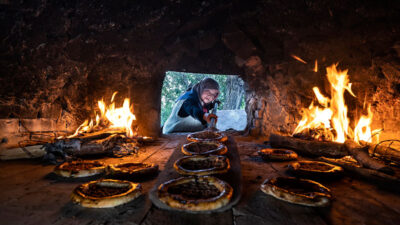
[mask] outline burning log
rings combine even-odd
[[[121,129],[110,128],[106,128],[104,129],[99,131],[88,133],[82,133],[70,138],[75,138],[77,139],[90,141],[91,140],[103,139],[116,134],[121,134],[121,135],[126,133],[125,130]]]
[[[305,140],[289,136],[285,136],[271,133],[269,141],[270,145],[275,148],[286,148],[293,149],[301,153],[306,155],[317,156],[325,156],[335,158],[339,158],[348,155],[348,151],[343,144],[334,142],[327,142],[312,140]]]
[[[108,145],[113,142],[109,140],[115,139],[116,135],[121,135],[125,134],[125,131],[121,129],[109,128],[103,129],[105,130],[89,133],[83,133],[76,136],[72,138],[68,138],[54,139],[50,141],[54,143],[50,144],[45,144],[47,151],[50,148],[62,148],[65,152],[65,153],[77,156],[103,154],[116,145],[105,147],[107,142]],[[16,148],[0,148],[0,159],[3,160],[19,159],[24,158],[40,158],[45,156],[46,152],[43,148],[43,141],[39,141],[39,143],[35,143],[34,141],[30,141],[27,143],[31,145],[20,144],[20,146]],[[139,142],[141,141],[140,137],[134,138]],[[61,155],[63,153],[57,152]],[[51,140],[46,141],[47,142]]]
[[[5,151],[1,148],[0,159],[11,158],[34,158],[38,155],[44,155],[43,160],[53,163],[58,163],[67,160],[71,157],[77,157],[89,155],[95,155],[110,154],[119,157],[138,152],[138,145],[142,143],[154,141],[154,139],[147,137],[137,137],[137,126],[133,122],[137,119],[133,113],[133,107],[130,103],[130,99],[125,98],[122,107],[116,107],[114,100],[117,93],[115,91],[108,106],[103,100],[98,101],[98,111],[95,112],[96,117],[89,120],[85,120],[76,130],[74,134],[68,136],[64,135],[60,137],[56,132],[50,132],[56,134],[50,139],[40,140],[35,145],[40,143],[45,144],[40,148],[32,147],[32,152],[23,146],[15,150],[13,149]],[[33,133],[29,131],[30,141]]]
[[[341,143],[323,141],[313,140],[305,140],[298,138],[276,134],[271,134],[269,141],[272,147],[277,148],[288,148],[293,149],[301,153],[306,155],[317,156],[324,156],[334,158],[339,158],[348,155],[353,155],[348,149],[353,147],[346,147],[346,145]],[[367,145],[364,151],[367,152],[367,147],[370,154],[374,153],[387,160],[392,161],[400,162],[400,151],[392,148],[378,145]],[[361,158],[369,155],[364,153],[365,156],[360,156]],[[355,154],[357,152],[351,151]]]
[[[78,127],[74,134],[67,137],[63,137],[55,142],[46,144],[43,146],[47,153],[43,159],[54,163],[58,163],[57,159],[61,156],[62,162],[70,157],[74,157],[88,155],[111,154],[119,157],[137,152],[140,139],[138,138],[132,138],[135,134],[133,122],[136,118],[132,111],[129,98],[125,98],[122,107],[116,107],[114,102],[117,92],[114,92],[111,98],[111,103],[107,106],[103,100],[98,101],[98,107],[100,111],[100,115],[96,112],[96,119],[87,120]],[[143,137],[142,141],[147,141],[144,139]]]
[[[105,138],[101,139],[92,139],[93,135],[89,138],[71,138],[61,139],[53,143],[44,144],[43,148],[46,150],[46,154],[43,159],[52,163],[58,163],[57,157],[61,157],[61,161],[65,161],[71,157],[78,157],[90,155],[98,155],[111,154],[119,157],[133,153],[137,152],[138,146],[137,148],[138,142],[134,139],[128,138],[124,135],[116,134],[112,134]],[[103,137],[99,134],[96,134],[97,137]]]
[[[349,155],[353,156],[362,166],[388,174],[394,174],[393,170],[389,167],[378,161],[370,157],[368,153],[369,146],[362,147],[353,141],[347,140],[345,144],[333,142],[328,142],[313,140],[305,140],[297,138],[275,134],[271,134],[270,139],[270,146],[278,148],[288,148],[293,149],[300,153],[307,155],[316,156],[324,156],[332,158],[338,158],[343,157]]]

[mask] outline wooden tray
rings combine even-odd
[[[156,182],[155,186],[150,190],[149,194],[149,198],[156,207],[163,209],[168,210],[185,212],[195,214],[206,214],[218,212],[222,212],[232,208],[239,201],[241,196],[242,186],[242,178],[240,162],[240,157],[238,153],[237,146],[232,137],[229,137],[225,144],[227,145],[228,151],[226,155],[230,161],[231,169],[227,173],[213,176],[225,181],[231,185],[234,190],[232,198],[230,202],[226,205],[220,208],[212,210],[202,211],[195,211],[185,210],[173,208],[167,205],[159,200],[157,194],[158,187],[163,183],[172,179],[175,179],[181,176],[176,171],[173,167],[174,162],[185,155],[181,151],[181,145],[174,151],[166,164],[164,169],[159,175]]]

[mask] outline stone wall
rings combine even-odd
[[[326,77],[326,68],[337,62],[341,70],[347,69],[356,99],[347,93],[345,96],[346,103],[349,107],[349,115],[350,119],[359,118],[360,112],[367,113],[363,110],[364,102],[370,103],[374,114],[373,129],[383,128],[381,139],[399,138],[400,76],[399,77],[400,61],[399,40],[395,36],[399,34],[400,26],[395,22],[400,15],[394,11],[399,9],[399,4],[390,1],[378,3],[359,2],[352,4],[341,2],[331,3],[319,1],[312,1],[298,2],[287,1],[279,3],[266,3],[262,13],[243,19],[238,23],[236,31],[231,31],[225,41],[228,47],[235,53],[237,65],[244,69],[248,90],[246,98],[249,130],[252,135],[268,136],[272,132],[292,133],[298,122],[301,118],[300,109],[308,106],[314,98],[312,87],[317,86],[325,95],[329,96],[330,87]],[[302,63],[292,58],[292,54],[296,55],[305,60],[307,64]],[[315,60],[318,60],[318,72],[313,72]]]
[[[361,108],[365,100],[373,104],[374,128],[382,127],[387,138],[400,136],[400,100],[400,43],[398,39],[400,30],[400,4],[396,1],[330,1],[326,0],[314,1],[285,0],[281,1],[219,1],[215,0],[195,1],[158,1],[154,0],[138,1],[104,1],[66,1],[6,1],[0,5],[1,30],[0,63],[0,82],[4,85],[0,92],[0,118],[57,118],[78,124],[91,114],[98,99],[112,95],[112,91],[118,91],[121,98],[127,96],[132,98],[141,133],[147,135],[159,135],[160,94],[164,74],[166,70],[228,74],[240,74],[246,84],[246,109],[248,116],[248,130],[253,135],[267,136],[272,131],[292,132],[300,118],[299,109],[308,106],[313,98],[312,87],[317,86],[328,95],[329,91],[324,68],[338,62],[341,69],[348,69],[356,98],[346,95],[346,101],[349,105],[351,118],[357,115],[356,108]],[[293,59],[290,54],[294,54],[309,62],[305,65]],[[314,59],[319,61],[319,72],[313,72]]]
[[[213,73],[237,74],[239,70],[232,61],[232,53],[224,47],[218,33],[214,31],[221,23],[213,23],[224,15],[224,2],[200,3],[172,1],[88,1],[75,1],[8,1],[0,3],[1,33],[0,71],[1,75],[0,82],[4,85],[0,90],[0,118],[57,118],[68,123],[70,127],[76,127],[92,114],[98,101],[102,98],[109,99],[114,91],[118,91],[117,99],[120,103],[124,97],[131,97],[141,134],[155,136],[160,133],[160,99],[162,83],[167,70]]]
[[[263,85],[264,89],[252,91],[246,97],[247,111],[250,116],[248,122],[252,135],[267,135],[275,131],[286,133],[292,133],[298,122],[301,118],[300,109],[309,105],[312,101],[316,102],[312,90],[312,86],[318,86],[328,97],[330,92],[325,67],[329,64],[322,64],[318,73],[312,72],[312,65],[298,65],[294,67],[303,67],[302,71],[291,70],[292,66],[287,64],[282,67],[284,70],[269,69],[270,74],[266,77]],[[356,96],[354,97],[347,93],[345,95],[345,101],[349,108],[348,115],[352,121],[350,125],[354,128],[354,119],[359,117],[361,113],[366,114],[367,110],[364,107],[364,103],[371,104],[372,113],[374,114],[372,128],[377,129],[382,128],[381,139],[392,139],[400,137],[399,127],[400,99],[399,85],[400,77],[400,63],[396,60],[399,55],[392,58],[386,58],[378,57],[371,59],[371,63],[368,67],[352,66],[342,66],[339,63],[339,68],[344,69],[349,68],[348,73],[352,84],[352,89]],[[293,64],[298,63],[294,61]]]

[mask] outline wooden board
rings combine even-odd
[[[177,211],[166,210],[158,209],[157,207],[153,206],[150,210],[145,219],[140,225],[234,225],[232,210],[227,210],[223,212],[217,212],[209,214],[196,214]]]
[[[235,223],[237,225],[251,225],[258,224],[262,225],[273,224],[297,224],[301,225],[306,224],[327,224],[324,220],[313,207],[308,207],[289,203],[275,198],[264,193],[259,189],[264,180],[279,176],[287,176],[285,172],[287,170],[286,166],[290,161],[281,162],[265,161],[258,155],[257,151],[268,146],[251,143],[238,142],[240,151],[242,167],[243,183],[246,191],[243,195],[243,201],[233,208],[233,212]]]
[[[159,208],[169,210],[176,211],[185,212],[193,214],[206,214],[218,212],[222,212],[232,208],[240,199],[242,190],[242,178],[241,171],[240,158],[235,141],[232,137],[229,137],[227,142],[225,144],[227,145],[228,151],[226,155],[230,161],[231,165],[231,169],[225,174],[217,175],[215,176],[220,179],[225,181],[231,185],[234,190],[231,202],[225,206],[218,209],[198,212],[194,211],[190,211],[172,208],[160,201],[157,196],[157,190],[160,185],[165,182],[180,177],[181,175],[177,173],[173,167],[174,162],[185,155],[181,151],[181,146],[177,147],[167,163],[163,172],[159,175],[155,186],[151,189],[149,193],[149,197],[153,204]]]
[[[85,181],[70,180],[60,179],[51,175],[55,165],[42,165],[41,160],[16,160],[14,161],[4,161],[0,162],[0,176],[1,180],[0,185],[1,192],[0,199],[3,204],[0,204],[0,216],[9,224],[54,224],[58,225],[65,224],[124,224],[137,225],[141,223],[148,213],[152,205],[147,196],[148,191],[153,187],[156,180],[151,178],[141,181],[143,191],[141,196],[133,201],[117,207],[105,209],[94,209],[81,207],[70,202],[70,195],[72,191],[76,186]],[[166,139],[162,139],[153,145],[142,147],[139,154],[120,158],[98,158],[94,159],[109,164],[129,162],[141,162],[158,164],[162,169],[169,156],[173,151],[180,141]]]
[[[287,176],[287,162],[267,162],[262,160],[256,151],[264,147],[262,139],[256,140],[251,137],[235,137],[235,147],[239,150],[241,167],[242,183],[243,187],[240,200],[231,210],[209,214],[195,214],[159,209],[148,199],[147,194],[155,185],[157,179],[142,181],[143,194],[140,198],[125,205],[109,209],[88,209],[72,204],[69,199],[72,191],[80,182],[71,182],[51,179],[46,175],[53,171],[54,165],[42,165],[41,160],[28,160],[0,161],[0,216],[4,224],[53,224],[57,225],[66,224],[115,224],[146,225],[190,224],[195,225],[214,224],[218,225],[293,224],[303,225],[310,224],[330,224],[334,225],[351,224],[364,224],[373,225],[386,224],[393,225],[397,224],[400,217],[400,195],[396,192],[392,192],[379,188],[373,183],[369,183],[346,176],[339,180],[327,181],[319,181],[331,189],[334,196],[331,207],[317,209],[284,202],[267,195],[260,191],[260,185],[265,179],[275,176]],[[184,142],[185,135],[168,136],[151,146],[143,147],[138,155],[120,158],[101,158],[102,162],[109,163],[138,162],[157,163],[163,171],[169,158],[178,146]],[[303,157],[299,159],[309,159]]]
[[[345,176],[341,179],[325,180],[320,180],[319,182],[331,189],[334,198],[330,207],[322,208],[316,208],[298,205],[293,204],[276,199],[260,191],[260,186],[263,180],[277,176],[290,176],[287,172],[287,164],[291,162],[275,162],[263,161],[256,151],[269,146],[255,144],[251,139],[249,143],[237,140],[240,151],[242,167],[243,181],[245,191],[242,197],[243,201],[233,208],[233,213],[235,225],[274,224],[340,224],[398,224],[400,197],[397,193],[383,190],[373,184],[368,183]],[[300,156],[298,160],[308,160],[310,159]]]

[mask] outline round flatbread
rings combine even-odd
[[[205,130],[207,131],[203,131],[192,133],[187,136],[187,140],[192,142],[207,141],[212,141],[223,142],[227,141],[228,137],[224,134],[216,131]]]
[[[75,178],[88,177],[98,175],[104,173],[106,169],[106,165],[104,163],[97,161],[74,161],[70,162],[66,162],[59,165],[55,167],[54,172],[56,174],[63,177],[70,178]]]
[[[278,178],[267,179],[261,186],[261,190],[265,193],[274,197],[281,200],[296,204],[305,205],[305,206],[322,207],[329,205],[330,201],[332,197],[330,190],[321,184],[312,180],[300,179],[289,177],[276,177]]]
[[[334,177],[339,175],[343,173],[343,169],[339,166],[323,162],[315,161],[297,161],[299,162],[294,162],[289,164],[288,167],[289,172],[293,173],[295,175],[307,177],[322,177]]]
[[[205,142],[201,141],[203,142],[192,142],[182,145],[181,149],[183,154],[188,155],[211,155],[209,154],[218,155],[222,155],[227,153],[227,148],[224,144],[217,142]]]
[[[158,165],[153,164],[141,163],[121,163],[119,164],[109,165],[108,168],[108,173],[111,175],[115,176],[119,176],[133,178],[142,178],[152,176],[158,173]]]
[[[264,159],[262,160],[271,161],[288,161],[297,159],[298,156],[297,153],[291,150],[285,149],[278,149],[270,148],[266,148],[258,151],[258,154]]]
[[[75,188],[71,196],[71,200],[75,203],[80,205],[84,207],[95,208],[105,208],[114,207],[131,201],[138,197],[141,193],[141,185],[134,182],[109,179],[105,179],[103,180],[93,181],[88,183],[82,184]]]
[[[190,211],[204,211],[218,209],[228,204],[232,198],[233,192],[233,188],[226,182],[211,176],[205,176],[201,177],[182,177],[175,179],[169,181],[160,185],[158,189],[158,198],[167,205],[173,208]]]
[[[228,157],[212,155],[208,156],[203,156],[197,155],[199,156],[187,156],[179,159],[174,163],[174,167],[177,172],[182,175],[189,175],[200,176],[225,173],[230,169],[230,165]]]

